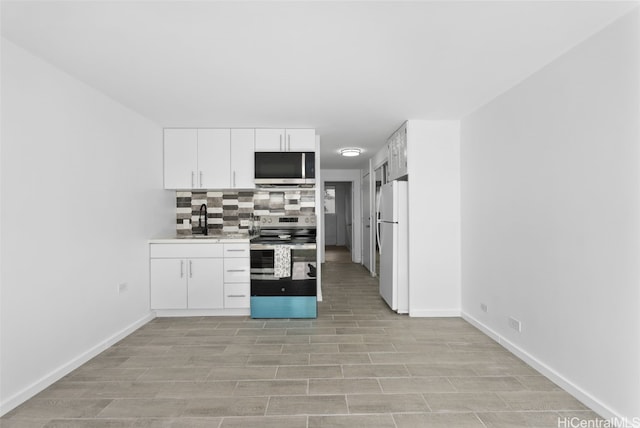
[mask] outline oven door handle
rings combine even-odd
[[[287,244],[251,244],[250,247],[251,250],[273,250],[278,247],[282,245],[288,245],[292,251],[301,250],[316,250],[317,246],[315,243],[310,243],[306,244],[297,244],[293,245]]]

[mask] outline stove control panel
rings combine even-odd
[[[268,216],[260,216],[260,223],[262,227],[268,226],[279,227],[283,227],[287,228],[292,227],[316,227],[316,219],[315,215],[297,216],[275,216],[272,215]]]

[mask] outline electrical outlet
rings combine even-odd
[[[488,312],[488,308],[486,304],[482,303],[481,302],[480,307],[482,311],[482,312],[486,313]]]
[[[509,317],[508,319],[508,323],[509,327],[513,329],[518,332],[521,332],[521,322],[515,318]]]
[[[120,283],[119,283],[117,288],[118,292],[118,294],[120,294],[126,291],[127,291],[128,287],[128,283],[124,282]]]

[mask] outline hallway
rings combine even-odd
[[[558,417],[596,418],[583,405],[460,318],[411,318],[391,312],[378,295],[378,284],[360,264],[329,262],[323,266],[324,301],[319,303],[318,320],[255,320],[245,317],[157,318],[1,419],[2,428],[83,427],[215,427],[308,428],[331,427],[409,428],[422,427],[558,427]]]
[[[341,246],[325,246],[325,261],[332,264],[335,263],[352,263],[352,258],[351,253],[347,247]]]

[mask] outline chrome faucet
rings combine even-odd
[[[201,229],[202,227],[202,223],[203,209],[204,211],[204,224],[203,235],[208,235],[207,213],[207,207],[205,203],[200,206],[199,213],[198,225]]]

